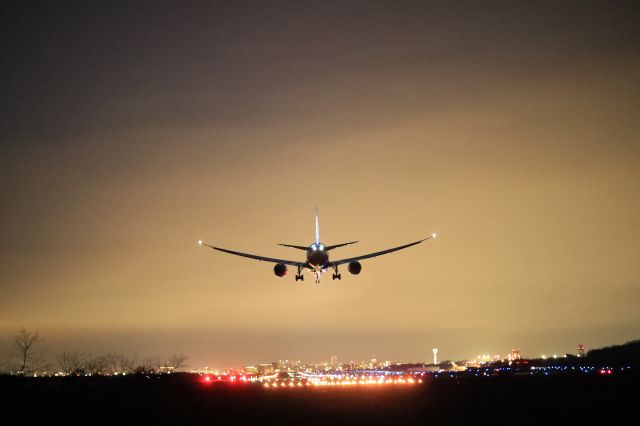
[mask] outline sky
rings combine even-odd
[[[640,338],[640,31],[638,2],[285,2],[18,2],[2,4],[0,85],[0,347],[8,358],[12,337],[20,327],[39,331],[50,356],[63,350],[157,355],[185,352],[190,366],[233,366],[284,359],[327,360],[334,353],[343,361],[375,358],[427,362],[436,346],[442,359],[460,359],[519,348],[524,356],[575,353],[580,342],[589,349]],[[409,243],[437,231],[439,237],[407,250],[364,261],[359,277],[342,270],[341,282],[325,274],[321,284],[274,276],[272,265],[216,252],[196,244],[199,238],[223,248],[300,261],[305,254],[275,243],[309,245],[314,239],[314,206],[320,211],[320,239],[327,245],[359,239],[359,243],[330,252],[333,260]]]

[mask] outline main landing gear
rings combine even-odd
[[[297,282],[298,280],[303,281],[304,281],[304,275],[301,274],[301,267],[298,267],[298,271],[295,277],[295,281]]]
[[[332,279],[334,280],[339,279],[337,280],[341,280],[341,275],[338,271],[338,267],[336,266],[333,268],[335,269],[335,273],[332,275]]]

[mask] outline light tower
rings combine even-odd
[[[433,354],[433,364],[436,365],[437,365],[437,356],[438,350],[437,348],[433,348],[432,350]]]

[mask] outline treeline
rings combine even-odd
[[[86,355],[76,352],[64,352],[56,355],[56,365],[58,368],[57,372],[69,375],[106,375],[129,374],[147,374],[170,373],[186,366],[187,357],[181,354],[175,354],[165,358],[149,357],[139,359],[135,356],[128,356],[115,352],[93,357],[91,354]]]
[[[44,349],[42,336],[38,333],[23,328],[14,336],[11,351],[12,360],[5,364],[0,372],[5,374],[28,375],[55,375],[112,375],[135,374],[153,374],[170,373],[185,367],[187,358],[184,354],[175,354],[165,357],[139,357],[135,355],[131,356],[116,352],[112,352],[96,356],[75,351],[65,351],[54,354],[53,359],[47,357]]]
[[[588,351],[587,358],[589,361],[609,363],[611,365],[618,365],[622,364],[635,365],[640,365],[640,340],[636,340],[623,344]]]

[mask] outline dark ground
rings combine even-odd
[[[595,374],[544,376],[468,377],[461,379],[429,378],[422,384],[341,388],[265,389],[258,385],[214,383],[205,385],[194,375],[107,377],[30,378],[0,377],[2,425],[70,423],[77,424],[180,424],[278,424],[349,424],[353,425],[384,424],[506,424],[517,425],[550,424],[638,424],[634,415],[638,397],[639,375],[628,373],[601,377]]]

